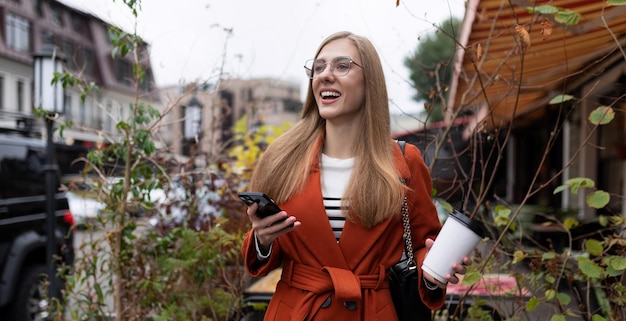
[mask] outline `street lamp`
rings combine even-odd
[[[184,110],[185,116],[184,127],[184,131],[185,145],[189,144],[189,153],[191,158],[193,159],[195,155],[195,149],[196,145],[202,134],[202,109],[203,107],[199,100],[194,96],[190,100]]]
[[[54,121],[63,110],[64,102],[64,87],[58,82],[53,82],[54,74],[63,72],[63,63],[65,59],[56,46],[48,45],[43,45],[41,50],[33,55],[34,107],[39,108],[45,112],[45,120],[47,136],[47,141],[46,152],[47,162],[44,168],[46,181],[46,235],[47,239],[46,254],[46,260],[48,268],[48,278],[49,284],[48,288],[49,300],[57,297],[56,270],[56,265],[53,258],[57,247],[55,232],[56,228],[56,182],[55,177],[58,169],[53,142],[53,131]]]

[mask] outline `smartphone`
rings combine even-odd
[[[281,210],[277,204],[268,196],[263,193],[259,192],[240,192],[238,195],[241,200],[249,206],[255,203],[258,203],[258,209],[256,215],[261,218],[264,218],[270,215],[280,212]]]

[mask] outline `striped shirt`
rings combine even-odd
[[[321,185],[324,207],[337,242],[339,242],[346,220],[342,210],[347,210],[347,208],[341,208],[342,197],[349,180],[354,164],[354,158],[344,159],[332,158],[322,154],[320,162],[321,176]]]

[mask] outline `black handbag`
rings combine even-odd
[[[418,289],[419,282],[417,266],[413,256],[413,252],[409,217],[407,201],[407,197],[404,196],[402,207],[403,238],[405,243],[405,248],[402,255],[401,260],[390,268],[389,285],[392,298],[399,321],[427,321],[432,319],[432,311],[422,302]],[[404,142],[398,142],[403,153],[404,153]]]

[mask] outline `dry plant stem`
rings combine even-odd
[[[487,267],[490,258],[494,256],[498,244],[500,244],[507,231],[522,207],[530,197],[527,194],[520,206],[514,215],[509,221],[490,250],[484,261],[477,271],[482,275]],[[520,75],[523,75],[524,65],[524,60],[526,48],[520,45],[521,52],[520,55]],[[516,95],[515,101],[512,114],[510,118],[514,120],[519,102],[519,95]],[[464,300],[474,288],[476,284],[474,284],[467,289],[465,294],[461,297],[460,302],[462,304]],[[505,141],[502,146],[504,149],[512,131],[512,126],[509,126],[507,134],[505,137]],[[481,80],[480,73],[477,73],[477,80],[481,83],[482,93],[485,93],[485,87]],[[497,167],[502,158],[501,153],[497,153],[496,164]],[[469,218],[473,218],[476,214],[478,209],[475,209]],[[522,81],[520,79],[518,83],[518,92],[519,92]],[[492,183],[494,178],[493,173],[489,182]],[[474,63],[472,65],[478,70],[478,66]],[[484,196],[478,200],[484,200]],[[503,61],[499,66],[503,66]],[[484,98],[488,101],[488,97]],[[495,79],[495,76],[490,78]],[[488,191],[488,188],[483,189]]]
[[[123,201],[120,205],[117,215],[118,224],[115,230],[114,239],[114,243],[112,247],[114,258],[114,266],[117,276],[115,280],[114,295],[116,318],[117,321],[122,321],[126,319],[123,307],[122,300],[123,287],[125,287],[126,275],[123,270],[125,267],[120,258],[125,259],[122,255],[123,231],[126,224],[127,201]],[[135,142],[132,138],[132,131],[136,130],[136,125],[134,122],[128,131],[124,131],[124,137],[126,144],[126,158],[124,172],[124,179],[122,191],[123,199],[127,200],[130,189],[130,182],[132,166],[132,154]],[[140,81],[135,75],[134,83],[135,101],[132,109],[134,120],[137,116],[139,103]],[[135,63],[139,64],[138,48],[133,41],[133,58]],[[135,35],[137,30],[137,21],[136,18],[134,21]]]
[[[605,8],[608,6],[608,2],[609,1],[605,2],[603,8],[602,7],[602,12],[600,16],[602,21],[605,28],[610,34],[614,40],[616,44],[616,47],[619,49],[623,56],[625,61],[626,61],[626,53],[624,50],[623,46],[612,30],[609,27],[607,22],[606,21],[604,13]]]

